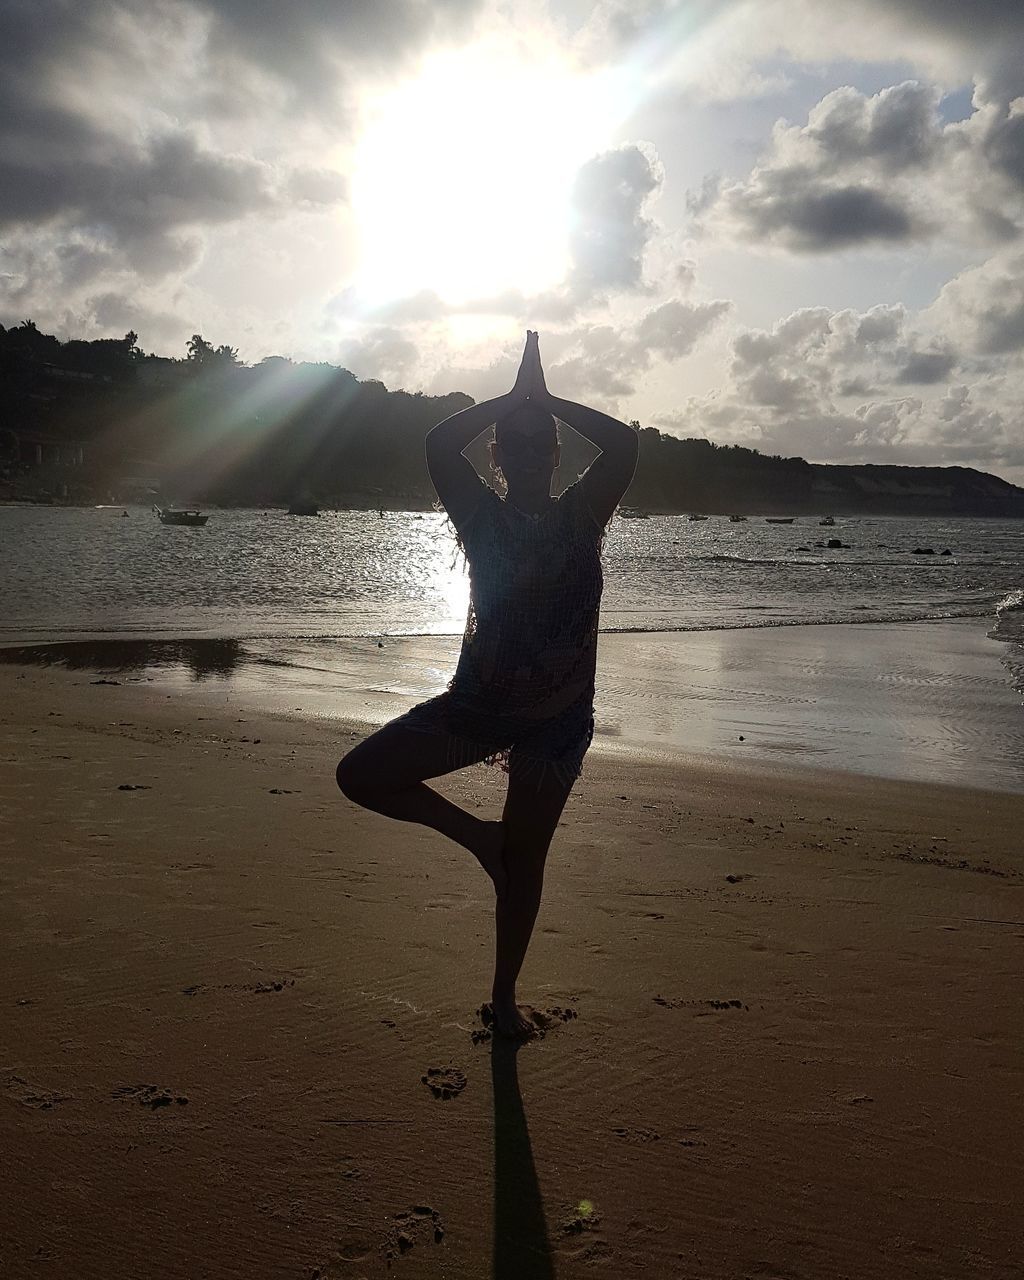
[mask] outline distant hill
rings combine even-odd
[[[962,467],[923,467],[867,464],[848,465],[808,463],[805,459],[768,456],[740,446],[718,446],[706,440],[670,438],[648,428],[640,431],[640,464],[625,503],[653,511],[793,515],[821,513],[844,514],[953,515],[1024,517],[1024,490],[988,473]]]
[[[127,501],[148,495],[239,506],[289,504],[298,497],[326,506],[428,509],[436,499],[425,468],[423,442],[430,427],[473,401],[459,391],[437,397],[392,390],[333,365],[268,357],[252,368],[243,365],[230,345],[215,347],[196,334],[179,361],[145,354],[133,332],[119,339],[58,341],[28,321],[0,332],[0,497],[39,497],[70,501]],[[839,466],[765,455],[744,447],[667,436],[636,423],[640,445],[639,469],[623,503],[652,511],[754,514],[898,514],[1024,517],[1024,490],[990,474],[962,467]],[[562,478],[576,476],[593,452],[569,431],[563,433]],[[473,461],[484,471],[488,465],[487,450],[478,446]]]

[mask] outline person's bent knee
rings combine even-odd
[[[354,803],[366,806],[372,795],[380,791],[379,787],[375,788],[364,767],[350,753],[339,762],[336,769],[336,782],[343,795]]]

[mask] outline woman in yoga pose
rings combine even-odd
[[[471,602],[461,655],[448,691],[412,709],[356,746],[337,766],[338,786],[350,800],[388,817],[424,824],[451,838],[475,856],[494,883],[496,894],[496,946],[491,1008],[496,1029],[505,1035],[528,1036],[534,1028],[516,1006],[516,984],[539,909],[548,847],[593,735],[593,704],[599,607],[603,582],[600,557],[603,532],[634,474],[639,446],[636,430],[598,411],[552,396],[546,388],[536,333],[530,331],[513,391],[460,411],[431,430],[425,443],[429,474],[469,562]],[[425,781],[481,761],[502,763],[509,775],[501,821],[482,821],[425,785]],[[578,432],[602,451],[583,476],[556,499],[551,496],[552,475],[560,460],[556,418]],[[490,452],[508,491],[503,498],[478,475],[463,452],[492,423],[496,428]]]

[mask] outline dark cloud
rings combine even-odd
[[[976,317],[978,348],[984,355],[1004,354],[1024,350],[1024,293],[1018,292],[1016,299],[993,300],[990,305],[981,309]]]
[[[877,389],[869,381],[862,377],[853,377],[840,380],[836,387],[836,395],[843,397],[851,397],[855,396],[862,397],[877,394]]]
[[[68,228],[89,228],[92,234],[122,249],[131,265],[145,273],[182,269],[194,256],[194,240],[175,234],[184,228],[219,225],[280,206],[286,198],[276,187],[275,174],[266,166],[241,157],[219,155],[201,148],[194,137],[181,133],[162,136],[137,146],[95,132],[77,155],[56,161],[45,138],[39,138],[33,156],[0,163],[0,228],[58,223]]]
[[[779,241],[795,251],[823,252],[871,243],[906,243],[921,233],[921,222],[893,198],[868,185],[830,186],[809,169],[794,167],[756,173],[749,186],[734,188],[726,197],[726,211],[750,238]]]
[[[251,158],[217,153],[202,147],[193,135],[183,132],[165,134],[136,143],[75,121],[68,124],[76,145],[70,148],[62,131],[67,117],[43,112],[35,117],[57,132],[21,137],[18,146],[5,145],[0,153],[0,228],[57,225],[73,238],[76,228],[121,251],[128,265],[148,276],[181,270],[195,262],[202,244],[193,231],[236,221],[257,213],[281,213],[300,205],[336,203],[344,186],[340,176],[321,170],[291,170],[282,173]]]
[[[385,5],[376,0],[261,0],[191,0],[193,7],[210,19],[209,50],[217,60],[243,60],[286,86],[294,109],[318,109],[325,99],[337,98],[346,88],[348,70],[354,65],[375,64],[393,69],[396,62],[420,50],[432,39],[449,39],[454,31],[465,37],[482,0],[390,0]]]
[[[251,151],[235,154],[217,147],[186,121],[203,112],[202,92],[190,103],[175,100],[204,60],[220,94],[231,95],[231,56],[270,76],[291,77],[312,96],[318,80],[337,82],[342,57],[351,64],[370,49],[410,49],[450,13],[469,14],[477,0],[453,0],[441,5],[412,0],[390,6],[296,2],[289,5],[171,0],[142,11],[122,0],[11,0],[0,6],[0,229],[37,228],[64,242],[66,280],[84,282],[103,254],[149,278],[189,268],[203,252],[203,231],[255,215],[276,216],[300,208],[327,207],[344,198],[344,177],[324,168],[267,163]],[[117,96],[130,84],[151,84],[135,119],[127,119]],[[162,61],[167,79],[154,75]],[[79,92],[88,82],[89,98]]]
[[[865,245],[896,246],[941,235],[1004,242],[1024,232],[1024,113],[1008,105],[977,103],[970,118],[945,124],[939,115],[937,91],[909,80],[868,97],[849,87],[834,90],[810,110],[805,126],[776,123],[770,146],[745,181],[706,180],[701,191],[688,196],[688,207],[698,230],[720,228],[736,237],[780,245],[797,252],[815,253]]]
[[[982,140],[982,148],[993,167],[1007,177],[1015,185],[1024,190],[1024,111],[1012,112],[1008,109],[992,121]]]
[[[856,338],[859,343],[870,344],[893,341],[899,336],[904,320],[904,309],[900,306],[880,306],[871,309],[859,320],[856,330]]]
[[[922,385],[936,383],[945,379],[956,364],[956,354],[949,351],[932,351],[930,352],[910,352],[901,367],[896,370],[894,381],[899,384],[917,384]]]
[[[901,20],[908,32],[916,36],[926,34],[956,46],[972,57],[982,93],[986,98],[1006,103],[1024,92],[1024,10],[1019,0],[936,0],[870,0],[884,18]]]

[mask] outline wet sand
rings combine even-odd
[[[355,723],[245,711],[136,684],[94,684],[90,672],[0,667],[0,953],[4,1010],[0,1080],[0,1257],[5,1275],[99,1277],[620,1276],[738,1277],[1005,1277],[1019,1275],[1020,1132],[1024,1121],[1020,975],[1024,914],[1021,796],[692,758],[664,760],[599,745],[567,810],[549,861],[545,898],[520,988],[545,1034],[520,1049],[490,1040],[477,1011],[489,984],[492,940],[488,882],[471,858],[424,829],[400,826],[348,806],[333,786],[334,762],[365,730]],[[501,776],[481,767],[445,781],[446,792],[493,814],[501,802]]]
[[[1024,698],[1003,662],[1007,646],[988,637],[986,618],[929,622],[758,628],[702,632],[606,634],[600,640],[596,733],[603,747],[659,753],[673,759],[698,756],[758,768],[783,762],[899,779],[1024,792]],[[98,669],[114,679],[151,682],[160,691],[236,709],[239,716],[262,711],[379,724],[443,690],[456,666],[460,640],[451,636],[316,641],[204,638],[156,640],[126,637],[24,647],[23,655],[84,670]],[[0,647],[0,661],[13,652]]]

